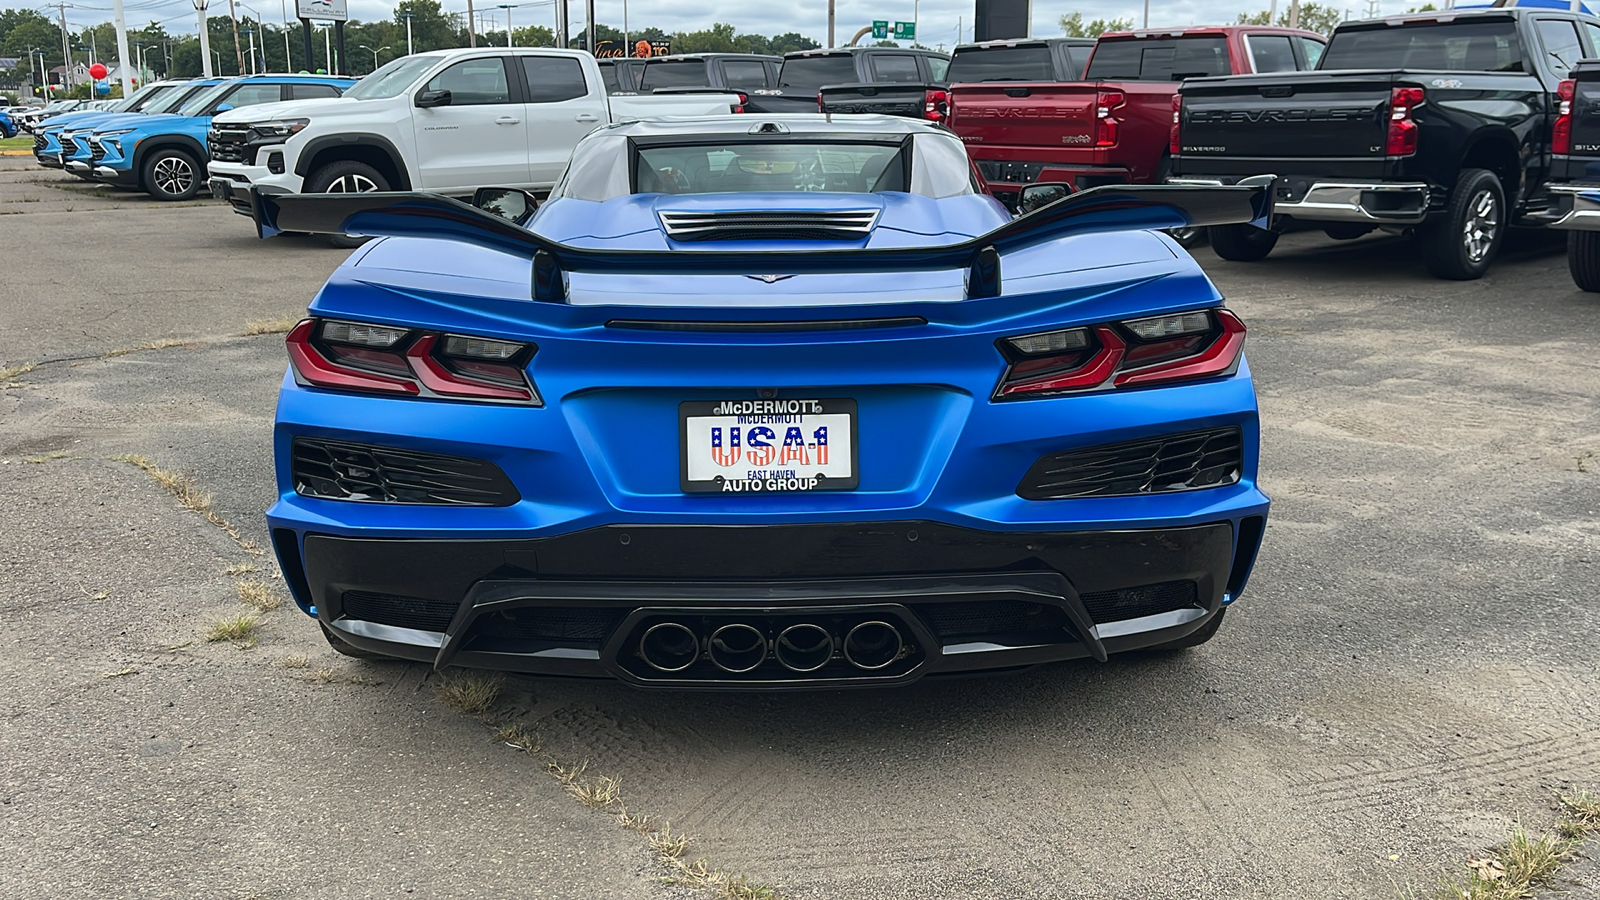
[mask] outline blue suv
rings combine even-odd
[[[112,110],[71,113],[51,119],[35,133],[34,153],[39,164],[48,168],[64,168],[81,178],[92,181],[88,136],[98,128],[110,129],[110,124],[143,115],[152,115],[172,112],[197,93],[221,82],[221,77],[186,81],[162,82],[149,85]]]
[[[212,116],[222,111],[267,103],[337,97],[356,83],[354,78],[302,75],[254,75],[230,79],[198,93],[170,114],[141,116],[105,124],[88,135],[92,176],[99,182],[144,190],[158,200],[175,201],[192,198],[203,184],[208,158],[205,140]]]

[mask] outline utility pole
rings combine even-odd
[[[208,78],[213,77],[214,73],[212,65],[212,53],[209,42],[209,31],[206,11],[210,0],[191,0],[197,13],[199,29],[199,36],[201,47],[203,76]]]
[[[1144,0],[1143,11],[1143,22],[1142,29],[1149,30],[1149,0]]]
[[[592,55],[596,49],[596,43],[595,0],[586,0],[586,48]]]
[[[1300,7],[1299,0],[1291,0],[1289,9],[1288,28],[1299,28],[1299,9]]]
[[[559,48],[568,48],[570,44],[570,21],[568,0],[556,0],[557,14],[556,42]]]
[[[48,5],[54,5],[58,10],[64,62],[63,81],[63,86],[69,89],[72,87],[71,78],[73,67],[73,62],[64,10],[70,5],[63,2]]]
[[[477,21],[474,14],[473,4],[472,0],[467,0],[467,9],[468,31],[469,47],[476,48],[476,41]],[[408,53],[410,47],[408,29]]]
[[[234,0],[229,0],[229,10],[236,53],[236,62],[238,74],[244,74],[244,66],[242,49],[240,43],[238,21],[235,7]]]
[[[835,32],[836,4],[835,0],[828,0],[827,23],[827,47],[831,49],[835,46]]]
[[[288,73],[295,71],[292,62],[292,56],[290,48],[289,27],[286,12],[286,4],[285,0],[280,0],[280,12],[282,17],[283,35],[285,47],[285,72]]]

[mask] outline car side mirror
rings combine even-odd
[[[215,113],[222,113],[234,109],[234,105],[227,103],[220,103],[215,109]]]
[[[419,108],[429,108],[441,106],[447,106],[451,104],[452,96],[450,90],[422,90],[415,96],[415,106]]]
[[[520,224],[538,208],[538,202],[531,193],[517,189],[493,187],[477,188],[472,199],[472,205],[489,213],[516,223]]]
[[[1018,211],[1025,214],[1049,205],[1065,198],[1072,192],[1071,186],[1061,182],[1042,182],[1028,185],[1022,188],[1018,201]]]

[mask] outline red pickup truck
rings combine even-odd
[[[950,86],[950,126],[962,140],[994,195],[1011,205],[1022,185],[1042,180],[1068,182],[1078,189],[1113,183],[1153,183],[1164,179],[1177,85],[1189,77],[1314,69],[1327,40],[1315,32],[1264,26],[1227,26],[1107,33],[1096,44],[1082,82],[1050,83],[1004,78]]]

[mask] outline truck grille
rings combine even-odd
[[[1048,455],[1037,460],[1018,485],[1017,494],[1025,499],[1038,500],[1113,496],[1190,490],[1236,484],[1242,475],[1242,439],[1239,427],[1229,427],[1091,447]]]
[[[778,239],[854,240],[868,236],[879,217],[880,209],[839,211],[736,211],[703,213],[676,211],[659,211],[658,215],[667,235],[677,241]]]
[[[251,162],[247,158],[249,151],[247,145],[248,129],[219,126],[208,133],[208,150],[214,160],[227,162],[244,163]]]
[[[489,461],[376,446],[297,437],[292,444],[291,470],[296,490],[302,495],[343,500],[461,506],[511,506],[522,498],[503,471]]]

